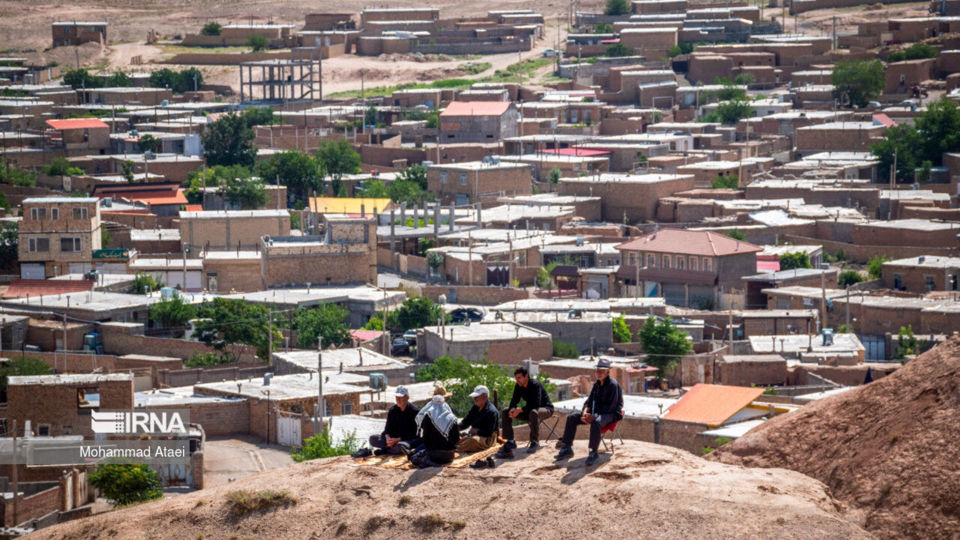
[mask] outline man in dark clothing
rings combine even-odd
[[[416,447],[419,443],[417,436],[417,429],[416,418],[420,408],[409,402],[409,393],[406,387],[398,386],[395,397],[396,405],[392,406],[388,412],[385,428],[381,434],[369,436],[369,446],[376,449],[374,455],[391,454],[398,454],[402,453],[398,443],[405,442],[410,447]]]
[[[585,465],[593,465],[599,459],[598,452],[602,429],[612,422],[616,422],[623,418],[622,412],[624,404],[622,390],[617,382],[609,377],[610,363],[608,359],[601,359],[598,363],[596,369],[596,376],[597,380],[594,384],[581,413],[571,413],[567,418],[563,436],[558,443],[560,450],[555,459],[559,460],[573,456],[572,444],[577,428],[582,424],[590,424],[589,446],[590,452]]]
[[[515,369],[514,376],[516,383],[509,406],[503,410],[501,415],[502,421],[501,429],[503,437],[508,440],[497,454],[498,458],[509,459],[514,457],[513,450],[517,447],[514,438],[513,419],[517,418],[527,421],[529,428],[529,437],[530,443],[526,453],[535,453],[539,447],[539,429],[540,421],[552,417],[554,409],[546,390],[538,380],[531,378],[527,369],[523,367]],[[522,398],[525,405],[521,408],[516,408]]]
[[[457,445],[457,451],[464,453],[482,451],[496,444],[497,438],[497,427],[499,423],[499,413],[489,400],[489,391],[486,386],[478,385],[470,395],[474,400],[474,405],[463,420],[459,422],[459,429],[470,429],[469,434],[461,438]]]

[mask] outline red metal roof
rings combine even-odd
[[[89,291],[93,289],[94,282],[91,280],[56,280],[34,279],[13,279],[7,289],[2,295],[3,298],[23,298],[77,292]]]
[[[886,127],[893,127],[897,125],[897,123],[884,113],[879,113],[871,115],[874,122],[878,123]]]
[[[758,388],[705,384],[697,384],[678,400],[662,418],[669,420],[703,424],[713,427],[721,425],[742,409],[750,404],[763,393],[764,388]]]
[[[720,234],[710,231],[697,231],[677,229],[663,229],[617,246],[615,248],[619,250],[646,251],[706,256],[723,256],[763,251],[761,247]]]
[[[607,150],[603,150],[586,148],[561,148],[559,149],[549,149],[543,150],[543,153],[562,155],[592,157],[603,156],[607,156],[611,154],[611,151]]]
[[[203,209],[202,205],[198,204],[189,204],[185,206],[185,211],[193,212],[198,211],[202,211]]]
[[[85,129],[98,128],[110,128],[107,124],[100,120],[95,118],[75,118],[77,119],[54,120],[47,120],[46,123],[51,127],[58,130]]]
[[[512,102],[502,102],[486,101],[466,102],[452,101],[439,116],[500,116],[504,114],[512,104]]]
[[[384,333],[381,331],[361,329],[356,329],[354,330],[349,330],[352,337],[362,342],[372,340],[380,337]]]
[[[186,204],[189,202],[184,195],[181,189],[141,191],[137,190],[107,192],[95,194],[101,198],[111,197],[128,199],[129,200],[142,202],[148,205],[157,205]]]
[[[780,264],[778,260],[763,260],[757,259],[757,272],[776,272],[780,270]]]

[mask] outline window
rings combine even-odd
[[[698,269],[698,259],[695,257],[691,257],[690,260],[690,270],[695,271],[699,270]]]
[[[46,219],[46,208],[35,208],[30,209],[31,220],[42,220]]]
[[[935,289],[935,284],[933,276],[925,276],[925,290],[927,291],[931,291]]]
[[[51,220],[55,220],[59,219],[59,209],[54,207],[54,208],[49,209],[51,210]]]
[[[685,258],[681,256],[677,256],[677,261],[676,268],[680,270],[684,270],[685,268]]]
[[[465,173],[461,173],[460,176],[460,184],[463,186],[465,186],[467,182],[467,174]]]
[[[655,262],[656,260],[654,255],[648,255],[647,258],[647,266],[652,268],[657,266]]]
[[[440,183],[442,184],[446,184],[447,182],[447,172],[445,171],[441,171],[440,174]]]
[[[37,429],[37,436],[50,436],[50,424],[38,424]]]
[[[81,239],[77,237],[65,237],[60,239],[60,251],[66,253],[81,252]]]
[[[662,267],[666,269],[670,268],[671,266],[671,257],[664,254],[663,259],[663,263]]]
[[[711,268],[711,259],[707,258],[703,258],[703,271],[709,272],[712,271]]]
[[[72,209],[73,219],[76,220],[83,220],[88,219],[88,209],[85,207],[76,207]]]
[[[352,414],[352,402],[350,401],[346,401],[346,400],[341,403],[341,414],[343,415],[347,415]]]
[[[636,263],[636,254],[632,253],[630,255],[630,265],[635,265]]]
[[[28,243],[28,252],[33,253],[42,253],[49,252],[49,238],[29,238]]]
[[[903,285],[902,276],[898,274],[894,274],[894,289],[898,290],[902,290],[903,289]]]

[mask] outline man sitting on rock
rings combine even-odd
[[[601,359],[596,366],[596,380],[580,414],[575,412],[568,415],[563,435],[558,443],[560,450],[554,459],[559,460],[573,456],[572,444],[578,427],[582,424],[590,424],[589,446],[590,452],[586,461],[587,467],[594,464],[599,460],[598,449],[601,439],[602,429],[612,422],[616,422],[622,419],[622,412],[624,403],[622,390],[617,381],[609,377],[609,373],[611,365],[608,359]]]
[[[459,424],[459,430],[469,429],[469,433],[461,437],[457,445],[457,451],[465,453],[482,451],[495,445],[497,441],[497,427],[499,423],[499,413],[490,401],[488,387],[479,384],[469,396],[474,399],[474,405],[463,420]]]
[[[416,419],[420,409],[416,405],[409,403],[409,392],[405,386],[398,386],[395,395],[396,404],[389,409],[384,430],[381,434],[370,436],[369,443],[370,447],[375,448],[374,455],[393,454],[401,454],[401,448],[398,444],[403,441],[411,448],[418,446],[419,442],[417,435],[417,423]]]
[[[554,408],[544,387],[537,379],[530,377],[529,371],[523,367],[519,367],[514,372],[514,377],[516,382],[509,406],[502,411],[502,421],[501,428],[503,437],[508,440],[496,455],[501,459],[510,459],[514,457],[513,450],[517,447],[514,438],[513,419],[518,418],[527,422],[529,427],[529,445],[526,453],[535,453],[539,447],[539,431],[540,421],[551,417],[554,412]],[[517,408],[521,399],[525,402],[523,408]]]
[[[397,444],[414,465],[421,468],[450,463],[454,458],[454,453],[459,437],[459,433],[456,416],[445,400],[449,395],[443,386],[438,386],[435,390],[431,401],[422,407],[416,417],[417,433],[420,437],[420,445],[414,448],[403,442]]]

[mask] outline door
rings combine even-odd
[[[295,416],[281,414],[277,416],[277,441],[279,445],[293,447],[302,445],[301,432],[301,420],[299,415]]]
[[[505,286],[509,284],[509,267],[501,265],[491,265],[487,267],[487,285],[498,286]]]
[[[43,263],[21,263],[21,279],[45,279],[45,267]]]

